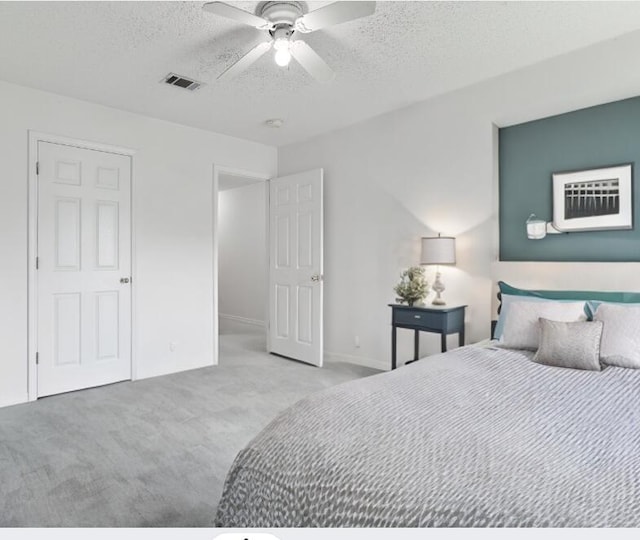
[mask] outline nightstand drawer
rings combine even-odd
[[[442,314],[425,312],[424,310],[402,309],[396,309],[394,312],[394,324],[417,326],[437,330],[441,330],[443,327],[443,323],[446,319],[440,315]]]

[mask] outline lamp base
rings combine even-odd
[[[445,289],[444,283],[441,280],[441,275],[439,271],[436,271],[436,278],[434,284],[432,288],[437,294],[436,298],[432,301],[432,305],[436,305],[441,306],[446,305],[444,300],[441,298],[441,294]]]

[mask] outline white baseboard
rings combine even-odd
[[[29,402],[29,397],[26,392],[23,396],[19,397],[14,396],[14,397],[7,399],[0,399],[0,407],[4,407],[21,404]]]
[[[228,314],[219,313],[219,318],[228,320],[244,324],[266,328],[266,325],[264,321]]]
[[[212,356],[207,360],[198,359],[194,362],[186,364],[176,368],[176,366],[170,367],[165,366],[164,368],[157,370],[144,372],[138,374],[135,380],[137,381],[152,378],[168,375],[214,366]]]
[[[386,362],[369,358],[326,351],[324,353],[326,358],[331,361],[336,361],[348,363],[385,371],[390,370],[390,361]]]

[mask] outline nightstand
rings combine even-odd
[[[418,360],[419,352],[419,331],[439,333],[441,337],[441,351],[446,353],[446,335],[459,333],[459,346],[464,346],[464,322],[466,305],[449,307],[420,307],[395,304],[388,304],[392,309],[392,369],[396,368],[397,329],[402,328],[414,330],[414,361]]]

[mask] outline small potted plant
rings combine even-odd
[[[422,301],[426,297],[429,292],[430,288],[429,284],[425,278],[425,269],[419,266],[413,266],[401,273],[401,281],[393,288],[397,296],[396,301],[400,303],[406,303],[410,306]]]

